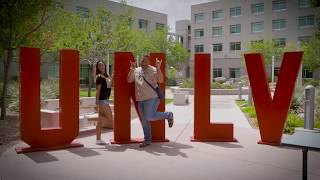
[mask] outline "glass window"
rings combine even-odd
[[[313,78],[313,72],[307,69],[303,68],[302,74],[303,78]]]
[[[276,1],[272,1],[272,9],[274,12],[285,11],[287,9],[287,5],[286,0],[274,0]]]
[[[80,84],[87,84],[89,83],[89,79],[88,78],[90,69],[89,64],[80,64]]]
[[[241,24],[237,24],[233,25],[230,25],[230,34],[240,34],[241,30]]]
[[[311,7],[311,5],[310,0],[298,0],[299,8],[307,8]]]
[[[298,36],[298,41],[302,42],[306,42],[311,40],[313,37],[311,36],[300,36],[299,38]]]
[[[223,34],[223,27],[221,26],[217,27],[213,27],[212,30],[212,35],[215,36],[222,36]]]
[[[251,5],[251,9],[252,15],[257,15],[265,13],[264,12],[264,3],[256,3],[258,4],[253,4]]]
[[[200,44],[202,45],[195,45],[194,49],[195,48],[194,52],[195,50],[195,53],[200,52],[204,52],[204,45]]]
[[[241,7],[239,6],[240,7],[236,7],[230,8],[230,17],[237,17],[241,15]]]
[[[230,42],[230,51],[242,50],[241,49],[241,42]]]
[[[307,16],[299,16],[298,20],[299,26],[300,27],[313,27],[315,22],[314,19],[314,15],[309,15]]]
[[[199,23],[204,21],[204,13],[198,13],[200,14],[196,14],[194,15],[195,19],[195,23]]]
[[[240,76],[240,68],[229,68],[229,74],[230,78],[239,78]]]
[[[221,52],[223,50],[222,43],[216,43],[218,44],[213,44],[213,52]]]
[[[251,44],[259,43],[260,44],[264,42],[263,38],[262,40],[253,40],[252,39]]]
[[[273,39],[273,43],[274,42],[276,47],[285,47],[286,45],[286,38],[280,38],[276,39]]]
[[[58,64],[48,64],[48,78],[52,79],[59,78],[59,68]]]
[[[194,30],[195,36],[196,37],[203,37],[204,35],[204,29],[196,29]]]
[[[276,19],[278,20],[273,20],[272,23],[272,29],[275,30],[283,30],[287,28],[287,20],[285,19]]]
[[[143,19],[139,19],[139,29],[146,30],[148,29],[148,20]]]
[[[76,6],[76,11],[81,17],[88,18],[89,16],[89,9],[85,7],[80,6]]]
[[[218,11],[213,11],[212,15],[213,19],[213,20],[217,20],[225,18],[224,17],[224,15],[223,10],[216,10]]]
[[[213,78],[222,77],[222,68],[213,68]]]
[[[280,67],[274,67],[274,76],[278,77],[280,71]]]
[[[254,32],[263,32],[264,30],[264,22],[262,21],[260,22],[255,22],[251,23],[251,31]]]
[[[163,29],[164,28],[164,24],[160,23],[156,23],[156,29],[159,30]]]

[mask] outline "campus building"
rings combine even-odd
[[[273,40],[280,46],[284,46],[289,43],[295,44],[296,47],[299,42],[313,38],[315,32],[317,27],[317,18],[320,12],[318,8],[312,8],[308,0],[218,0],[216,1],[193,5],[191,7],[191,31],[187,30],[191,35],[190,47],[191,52],[190,65],[190,76],[193,77],[194,53],[210,53],[212,60],[212,78],[220,77],[233,78],[238,78],[242,75],[246,74],[243,58],[243,53],[247,50],[248,44],[254,41]],[[313,75],[318,77],[320,75],[316,73],[311,74],[304,70],[304,76],[309,77]],[[275,70],[275,75],[278,74],[280,63],[277,63]],[[271,73],[271,68],[267,68],[267,72]],[[176,23],[181,25],[181,22]]]
[[[107,10],[115,14],[126,13],[127,9],[123,4],[117,2],[106,0],[63,0],[58,4],[64,9],[70,12],[79,13],[85,17],[89,15],[89,11],[94,12],[96,11],[98,7],[103,7]],[[167,14],[152,11],[127,5],[126,6],[133,10],[133,25],[135,28],[143,30],[148,32],[153,31],[158,28],[161,28],[167,25]],[[41,58],[41,75],[42,79],[54,79],[58,78],[59,74],[59,64],[57,63],[47,62],[46,57]],[[88,84],[89,70],[89,65],[87,61],[81,60],[80,71],[80,84]],[[19,66],[16,60],[12,64],[9,73],[10,78],[18,77],[19,73]],[[4,69],[1,62],[0,69]]]

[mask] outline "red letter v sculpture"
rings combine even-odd
[[[288,52],[284,54],[273,99],[271,96],[266,73],[264,65],[264,61],[261,54],[245,54],[245,60],[247,68],[249,78],[252,90],[253,98],[257,116],[260,131],[261,139],[258,143],[265,144],[276,145],[280,145],[284,124],[286,120],[291,101],[292,96],[298,72],[301,64],[302,56],[303,52]]]

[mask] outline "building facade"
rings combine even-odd
[[[180,21],[176,21],[175,27],[176,31],[176,34],[180,35],[181,39],[181,41],[180,41],[183,47],[189,51],[187,52],[191,52],[191,21],[189,20],[178,20]],[[190,78],[190,56],[189,58],[187,61],[187,62],[182,69],[181,76],[184,77]]]
[[[211,74],[213,78],[219,77],[234,78],[238,78],[242,75],[246,74],[243,58],[243,54],[246,50],[249,43],[256,41],[273,40],[282,47],[289,43],[296,44],[302,41],[313,38],[315,32],[317,28],[317,18],[320,12],[318,8],[312,8],[308,0],[219,0],[215,1],[191,6],[191,45],[190,73],[193,78],[194,53],[210,53],[212,61]],[[275,69],[279,71],[279,63]]]

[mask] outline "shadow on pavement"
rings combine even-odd
[[[200,142],[203,143],[208,144],[216,146],[219,146],[225,148],[244,148],[243,146],[237,143],[227,142]]]
[[[148,153],[152,154],[156,156],[166,155],[167,156],[180,156],[186,158],[188,157],[187,154],[181,151],[183,149],[188,149],[193,148],[192,146],[180,143],[174,142],[169,142],[167,143],[154,143],[149,146],[144,148],[140,148],[138,144],[134,144],[116,145],[107,145],[105,148],[107,149],[104,151],[119,152],[123,152],[127,150],[127,149],[131,149],[139,151],[144,151]]]
[[[37,163],[45,163],[57,161],[59,160],[54,156],[50,154],[47,152],[31,152],[33,153],[28,153],[22,154],[26,156],[32,160]]]
[[[82,147],[80,148],[71,148],[66,150],[81,157],[89,157],[102,155],[100,153],[93,150],[89,148]]]

